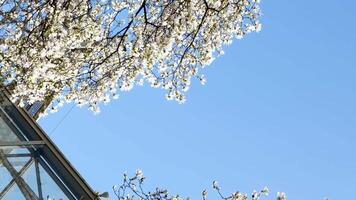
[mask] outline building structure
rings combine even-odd
[[[25,107],[26,109],[19,108],[12,103],[9,98],[9,93],[3,89],[0,92],[0,200],[94,200],[99,199],[98,193],[94,192],[66,158],[46,134],[39,126],[33,118],[38,110],[40,103]],[[105,192],[102,196],[108,196]]]

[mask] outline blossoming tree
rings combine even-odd
[[[43,109],[51,105],[51,110],[56,111],[63,103],[74,102],[80,106],[87,105],[93,112],[99,112],[99,103],[109,103],[111,98],[117,98],[120,91],[129,91],[136,85],[147,83],[153,87],[165,89],[167,100],[185,101],[184,93],[189,89],[192,78],[196,78],[204,85],[205,79],[200,69],[210,64],[215,57],[223,53],[223,45],[231,43],[235,38],[241,39],[248,33],[262,30],[258,19],[260,15],[259,0],[0,0],[0,80],[11,92],[13,101],[22,106],[39,102],[44,103]],[[141,187],[144,179],[142,174],[139,170],[134,177],[129,178],[125,174],[123,184],[113,188],[118,199],[177,200],[180,196],[169,196],[167,191],[159,189],[153,192],[146,193]],[[218,185],[214,181],[213,186],[223,200],[244,200],[249,197],[237,191],[229,196],[223,196]],[[259,192],[254,191],[251,196],[251,200],[256,200],[269,193],[265,188]],[[285,200],[285,193],[278,193],[277,200]],[[206,200],[207,193],[204,189],[201,199]],[[126,196],[129,190],[133,195]]]
[[[137,170],[135,176],[129,178],[127,174],[124,174],[123,181],[121,185],[117,185],[113,186],[114,193],[118,200],[181,200],[182,198],[178,195],[170,195],[166,189],[162,189],[158,188],[151,192],[147,192],[143,189],[143,185],[145,178],[141,170]],[[269,189],[266,187],[259,191],[254,190],[250,195],[245,194],[238,191],[234,192],[229,195],[224,195],[221,190],[217,182],[218,181],[213,181],[212,188],[216,191],[218,195],[221,200],[262,200],[263,197],[267,197],[269,194]],[[279,191],[277,194],[276,200],[287,200],[285,193]],[[201,199],[205,200],[209,199],[207,190],[203,190],[201,194]],[[189,198],[186,199],[189,200]]]
[[[258,18],[260,14],[259,5],[259,0],[77,0],[0,0],[0,64],[1,82],[11,90],[14,103],[18,102],[21,106],[39,101],[45,103],[45,108],[51,103],[52,110],[56,111],[58,107],[67,102],[75,102],[78,106],[87,105],[93,112],[98,112],[100,103],[107,103],[113,98],[117,98],[120,92],[132,89],[135,85],[147,83],[156,88],[161,88],[167,91],[166,98],[170,100],[185,101],[184,93],[189,89],[192,78],[197,78],[204,85],[205,79],[200,69],[210,64],[215,57],[223,53],[222,48],[224,44],[230,44],[235,38],[242,39],[246,34],[254,31],[258,32],[261,28]]]

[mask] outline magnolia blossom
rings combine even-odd
[[[286,194],[283,192],[278,192],[277,195],[277,200],[286,200],[287,198],[286,199]]]
[[[250,32],[257,32],[261,30],[261,25],[259,21],[260,12],[258,0],[107,0],[86,0],[82,1],[60,0],[46,0],[42,1],[22,0],[0,0],[0,70],[2,83],[11,89],[13,100],[21,105],[31,104],[37,101],[52,101],[52,112],[64,103],[73,102],[80,106],[87,105],[93,112],[99,112],[99,103],[109,103],[112,98],[116,99],[121,91],[129,91],[136,85],[148,84],[155,88],[161,88],[167,91],[166,99],[185,102],[184,93],[188,91],[193,78],[197,78],[204,85],[206,81],[205,77],[200,73],[201,69],[208,65],[219,55],[223,54],[223,45],[230,44],[235,38],[240,39]]]
[[[182,200],[179,194],[174,195],[170,195],[168,191],[165,189],[156,188],[155,190],[150,192],[146,192],[143,188],[144,179],[143,174],[141,170],[137,170],[135,176],[129,178],[127,174],[124,174],[123,182],[121,185],[117,185],[113,187],[113,191],[117,199],[134,200]],[[269,189],[266,187],[259,191],[254,190],[251,195],[244,194],[238,191],[231,194],[227,196],[222,194],[220,187],[218,185],[217,181],[213,181],[212,188],[217,191],[218,195],[221,200],[259,200],[263,197],[267,197],[269,194]],[[286,200],[285,193],[280,193],[280,191],[277,195],[277,200]],[[208,193],[206,189],[202,191],[201,196],[202,200],[207,200]],[[189,197],[185,199],[190,199]]]

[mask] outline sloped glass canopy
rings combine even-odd
[[[0,90],[0,200],[20,200],[24,199],[29,200],[90,200],[98,199],[97,196],[64,157],[58,149],[47,136],[28,115],[25,111],[16,108]]]
[[[21,133],[11,119],[10,120],[2,108],[0,111],[0,171],[1,175],[0,186],[0,199],[16,200],[21,199],[32,199],[36,200],[49,199],[61,199],[65,200],[70,199],[75,199],[69,191],[63,192],[61,188],[66,189],[63,185],[59,186],[57,184],[62,184],[56,174],[47,167],[48,173],[42,165],[47,165],[41,158],[40,153],[43,144],[39,142],[37,143],[32,143],[23,137],[22,140],[15,134]],[[52,176],[48,175],[50,172]],[[54,177],[57,180],[53,180]]]

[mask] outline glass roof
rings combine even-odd
[[[48,200],[52,199],[59,200],[73,200],[84,199],[93,200],[98,198],[96,194],[90,187],[64,156],[47,135],[43,131],[33,119],[32,114],[16,107],[10,102],[7,90],[1,90],[0,93],[0,200],[4,199],[8,200],[27,199],[41,200],[44,199]]]
[[[43,146],[31,145],[26,145],[27,140],[20,140],[19,135],[21,132],[13,122],[11,121],[2,108],[0,111],[0,200],[17,200],[26,199],[25,196],[31,199],[37,200],[48,199],[60,199],[64,200],[75,199],[69,192],[65,193],[58,184],[65,188],[57,175],[48,167],[45,168],[42,166],[47,164],[43,161],[39,151]],[[22,138],[26,138],[23,135]],[[18,143],[20,142],[26,142],[24,143]]]

